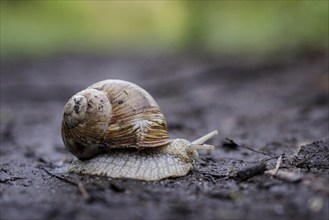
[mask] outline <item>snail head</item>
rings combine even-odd
[[[214,149],[214,146],[206,144],[204,144],[206,141],[217,135],[218,135],[218,131],[216,130],[213,131],[203,136],[189,144],[189,148],[188,146],[187,151],[190,155],[191,153],[195,159],[196,157],[197,159],[198,155],[197,151],[200,150],[210,150]]]

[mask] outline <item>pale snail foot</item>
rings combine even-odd
[[[108,153],[100,155],[88,160],[81,160],[77,159],[73,160],[69,167],[68,171],[74,173],[107,176],[113,178],[124,178],[151,181],[160,180],[165,178],[174,177],[185,176],[193,167],[195,160],[198,156],[197,150],[204,149],[213,149],[213,146],[203,144],[203,143],[219,133],[217,131],[213,131],[191,143],[183,139],[174,139],[172,143],[166,146],[146,149],[139,151],[135,149],[115,149]]]

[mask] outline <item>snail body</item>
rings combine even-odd
[[[151,181],[170,177],[186,175],[192,168],[198,155],[197,150],[202,149],[210,149],[214,146],[202,144],[207,140],[217,134],[216,130],[191,143],[183,139],[171,139],[168,134],[166,121],[159,107],[150,94],[140,87],[132,83],[120,80],[105,80],[92,85],[73,96],[65,105],[62,123],[62,138],[67,149],[78,158],[69,165],[69,172],[96,175],[103,175],[115,178],[127,178]]]

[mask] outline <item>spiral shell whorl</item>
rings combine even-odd
[[[62,136],[66,146],[73,154],[82,159],[90,158],[104,151],[103,139],[106,133],[111,116],[111,105],[104,92],[94,89],[85,89],[72,97],[65,106],[62,125]]]
[[[65,123],[68,128],[73,128],[75,127],[84,119],[87,108],[87,99],[83,96],[79,95],[75,95],[77,96],[72,97],[67,103],[64,108],[64,117]]]

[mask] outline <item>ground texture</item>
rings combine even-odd
[[[196,219],[329,219],[329,194],[328,185],[329,157],[328,56],[321,54],[309,54],[301,56],[266,59],[254,58],[223,58],[211,56],[106,56],[102,57],[66,56],[34,60],[27,59],[11,60],[1,60],[1,142],[0,193],[1,219]],[[194,168],[187,176],[151,182],[69,174],[65,171],[73,157],[65,148],[61,139],[60,130],[63,106],[72,95],[93,83],[105,79],[121,79],[133,82],[143,87],[155,98],[165,115],[171,136],[192,140],[216,128],[221,134],[207,143],[217,146],[215,150],[202,152]]]

